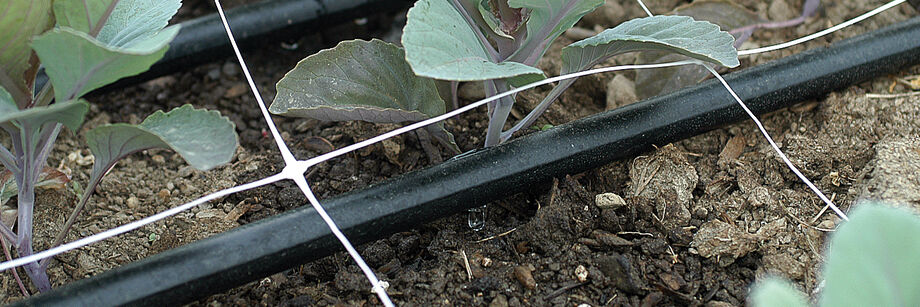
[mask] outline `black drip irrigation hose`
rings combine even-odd
[[[362,17],[384,12],[394,12],[400,9],[407,8],[412,4],[412,0],[267,0],[226,10],[226,14],[237,41],[244,50],[258,47],[267,43],[276,42],[298,37],[315,32],[323,27]],[[120,88],[217,60],[225,59],[233,53],[219,17],[216,13],[181,22],[180,30],[164,56],[146,72],[119,80],[98,90],[103,91]],[[40,89],[47,81],[47,76],[42,71],[36,80],[36,89]]]
[[[711,79],[700,85],[572,122],[544,132],[535,133],[496,147],[484,149],[347,194],[323,201],[328,212],[354,243],[363,243],[505,197],[556,177],[581,172],[624,158],[728,124],[748,118],[720,84]],[[167,305],[180,304],[240,285],[331,254],[342,249],[316,212],[309,205],[219,235],[162,253],[16,303],[16,305],[53,306]],[[819,48],[728,75],[726,79],[754,112],[761,114],[775,110],[920,63],[920,17],[838,43],[828,48]]]

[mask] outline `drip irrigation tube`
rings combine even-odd
[[[500,146],[483,149],[423,170],[417,171],[356,191],[323,202],[330,214],[355,243],[367,242],[525,190],[530,186],[567,174],[577,173],[649,150],[655,145],[663,145],[747,118],[721,85],[712,80],[694,87],[572,122],[547,131],[529,135]],[[135,262],[88,279],[78,281],[17,303],[21,305],[64,306],[152,305],[176,305],[228,289],[330,254],[342,249],[314,210],[307,206]],[[756,113],[761,114],[920,63],[920,21],[920,17],[835,44],[828,48],[819,48],[728,75],[726,79]]]
[[[230,9],[226,13],[241,48],[246,49],[258,47],[262,44],[298,37],[317,29],[344,21],[383,12],[391,12],[411,6],[411,0],[267,0]],[[124,87],[216,60],[226,58],[232,51],[219,17],[216,13],[181,22],[181,29],[164,56],[147,71],[138,75],[122,79],[101,89],[102,91]],[[40,89],[48,79],[42,72],[36,80],[36,89]]]

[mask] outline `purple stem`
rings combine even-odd
[[[486,147],[497,145],[501,143],[502,130],[514,104],[514,99],[510,96],[506,96],[502,98],[501,97],[490,115],[485,142]],[[492,84],[495,93],[509,91],[509,87],[506,81],[502,79],[497,79],[488,81]]]
[[[530,126],[540,117],[558,97],[578,79],[569,79],[561,81],[551,91],[527,116],[507,131],[501,133],[501,142],[508,140],[512,135],[515,132]]]
[[[577,1],[569,0],[562,9],[557,12],[549,21],[545,23],[533,37],[527,37],[527,41],[512,55],[507,60],[521,63],[532,66],[536,64],[543,55],[546,48],[556,37],[551,37],[552,32],[565,16],[574,8]]]
[[[36,132],[30,123],[24,122],[21,127],[24,151],[23,156],[25,160],[24,167],[22,169],[18,197],[18,238],[15,244],[20,257],[33,255],[32,242],[33,215],[35,195],[34,186],[37,181],[39,172],[34,171],[36,164],[42,165],[44,161],[39,162],[34,159],[40,157],[45,148],[36,152],[38,145],[33,143],[36,140],[32,137]],[[52,289],[47,275],[38,262],[32,262],[24,266],[25,271],[39,291],[43,292]],[[51,138],[45,138],[46,133],[42,133],[43,139],[48,140]]]
[[[731,34],[745,33],[760,28],[779,28],[795,26],[802,23],[810,16],[814,14],[820,4],[820,0],[806,0],[803,6],[802,14],[798,17],[785,21],[769,22],[754,24],[734,29],[728,32]]]
[[[14,173],[20,172],[19,166],[16,162],[16,157],[4,146],[0,143],[0,161],[6,169]]]
[[[17,268],[13,268],[9,270],[11,271],[20,289],[25,297],[29,297],[30,295],[23,283],[16,269]],[[12,259],[6,240],[0,238],[0,248],[2,248],[7,261],[11,261]]]

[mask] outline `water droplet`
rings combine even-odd
[[[486,221],[486,214],[487,206],[484,205],[479,207],[475,208],[468,209],[468,225],[471,229],[475,231],[479,231],[483,229],[485,225]]]

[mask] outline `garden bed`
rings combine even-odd
[[[838,222],[829,212],[810,222],[824,206],[781,164],[751,124],[740,124],[718,129],[649,153],[534,187],[531,193],[512,195],[489,206],[485,228],[477,232],[468,228],[466,214],[452,216],[366,245],[358,250],[389,284],[392,297],[402,305],[548,305],[658,302],[679,305],[717,301],[735,305],[743,303],[748,284],[766,271],[787,276],[810,292],[821,278],[817,275],[826,232]],[[89,121],[82,130],[107,122],[137,122],[140,115],[189,103],[220,110],[237,124],[243,145],[232,165],[207,173],[192,172],[171,152],[152,151],[135,155],[120,164],[104,181],[70,240],[158,212],[208,192],[274,174],[282,164],[234,62],[228,59],[97,97]],[[766,125],[798,166],[845,209],[858,197],[873,196],[918,202],[916,182],[894,180],[896,174],[918,168],[914,159],[904,158],[916,145],[920,130],[918,97],[882,100],[865,98],[865,93],[908,92],[902,84],[889,89],[894,79],[882,78],[762,117]],[[238,194],[122,236],[58,257],[49,270],[55,285],[83,278],[307,203],[293,183],[282,184]],[[359,304],[375,301],[363,276],[346,256],[337,254],[200,301],[204,304]],[[321,165],[308,177],[321,200],[429,165],[414,138],[406,136]],[[320,137],[337,148],[393,128],[362,123],[337,124],[276,118],[295,154],[302,159],[330,150]],[[303,56],[339,40],[340,28],[302,39],[295,51],[272,45],[247,56],[257,81],[270,101],[275,81]],[[556,125],[605,110],[611,74],[582,78],[540,122]],[[883,2],[845,1],[825,4],[817,16],[796,29],[759,31],[753,43],[764,46],[798,37],[843,21]],[[754,65],[903,20],[916,13],[904,5],[862,24],[801,47],[742,60],[745,65]],[[49,204],[73,204],[72,196],[42,192],[36,214],[37,246],[39,251],[55,233],[70,207]],[[481,146],[486,119],[480,114],[472,113],[447,123],[464,151]],[[85,181],[90,167],[81,163],[80,155],[87,155],[70,134],[57,145],[51,160],[73,171],[75,181]],[[699,229],[721,226],[740,253],[735,257],[702,257],[708,252],[690,242],[712,242],[707,248],[723,247]],[[602,209],[595,206],[595,195],[609,192],[626,197],[626,207]],[[748,0],[742,4],[774,19],[782,19],[779,0],[770,5]],[[370,18],[363,26],[347,25],[363,38],[389,18]],[[7,300],[19,299],[11,276],[3,274]],[[522,113],[545,93],[523,94]],[[632,2],[623,4],[625,16],[642,16]],[[678,3],[648,3],[658,13]],[[588,276],[584,283],[575,275],[581,265]],[[898,76],[918,74],[915,66]],[[797,3],[789,3],[788,14],[794,15]],[[541,63],[546,69],[559,64]]]

